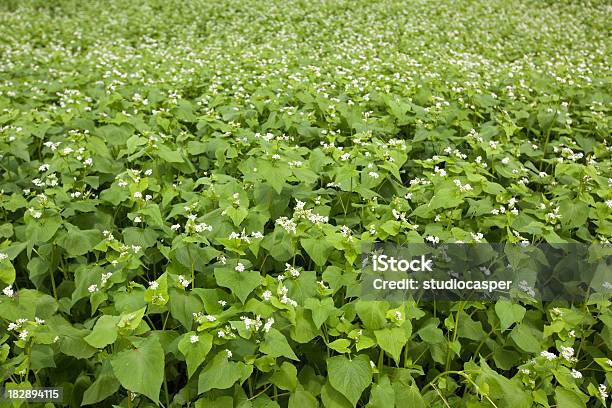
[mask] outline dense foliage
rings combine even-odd
[[[63,386],[66,405],[240,407],[556,407],[609,406],[612,381],[612,312],[610,301],[546,304],[525,297],[513,301],[396,304],[359,300],[361,243],[376,241],[411,242],[608,243],[612,235],[612,186],[610,124],[610,3],[605,1],[386,1],[123,0],[84,2],[65,0],[1,0],[0,9],[0,379],[6,387]]]

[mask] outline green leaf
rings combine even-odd
[[[576,199],[571,200],[562,200],[559,206],[561,218],[560,220],[562,225],[567,228],[574,228],[584,226],[587,220],[589,212],[589,208],[585,203],[581,202]]]
[[[270,330],[266,333],[264,342],[260,345],[260,351],[274,357],[279,357],[283,356],[289,358],[293,360],[299,360],[295,354],[288,343],[286,337],[280,332],[274,328],[270,328]]]
[[[373,384],[371,389],[369,403],[365,406],[368,408],[380,408],[395,407],[395,393],[393,387],[392,387],[388,377],[384,375],[377,384]]]
[[[397,327],[389,329],[375,330],[374,333],[378,343],[381,348],[392,356],[395,361],[399,364],[401,352],[408,339],[406,337],[404,329]]]
[[[277,371],[275,371],[270,380],[271,382],[279,388],[288,391],[295,392],[298,382],[297,375],[297,371],[296,367],[292,364],[285,361]]]
[[[103,238],[102,233],[98,230],[81,230],[69,224],[65,224],[67,231],[57,238],[56,242],[63,248],[65,249],[69,256],[73,257],[83,255],[92,250]]]
[[[524,307],[518,304],[514,304],[507,300],[503,299],[496,302],[495,309],[496,313],[500,320],[500,329],[503,331],[510,327],[512,324],[521,322],[525,314],[526,310]]]
[[[241,362],[228,361],[227,355],[225,351],[220,351],[214,358],[202,371],[198,379],[198,392],[203,393],[213,389],[228,389],[238,381],[246,379],[252,373],[252,366],[248,366]]]
[[[283,188],[286,184],[285,181],[290,177],[292,173],[289,167],[286,163],[272,163],[268,160],[261,160],[261,159],[257,161],[258,174],[260,174],[273,189],[279,194],[281,194]]]
[[[465,369],[467,373],[476,376],[475,381],[479,388],[488,390],[487,395],[494,401],[498,401],[497,405],[501,407],[518,408],[530,408],[532,405],[531,396],[526,392],[518,379],[509,379],[497,373],[488,366],[484,358],[480,358],[480,366],[473,362],[469,362],[465,363]]]
[[[139,326],[144,316],[146,310],[146,306],[132,312],[122,314],[117,322],[117,326],[119,329],[134,330]]]
[[[239,226],[242,222],[248,215],[249,213],[248,209],[241,207],[236,208],[230,207],[225,210],[225,212],[231,219],[235,226]]]
[[[147,228],[143,229],[134,227],[128,227],[123,229],[122,233],[126,244],[131,246],[132,245],[140,246],[143,249],[149,248],[155,245],[158,235],[153,229]]]
[[[183,336],[178,344],[178,349],[185,357],[187,365],[188,377],[191,377],[196,370],[204,361],[212,347],[213,336],[207,333],[196,334],[195,332],[189,332],[183,335]],[[192,342],[192,336],[197,336],[197,341]]]
[[[329,317],[337,315],[338,311],[335,306],[332,298],[327,297],[320,300],[313,298],[307,298],[304,304],[306,309],[311,310],[312,314],[312,319],[317,328],[320,328],[321,326]]]
[[[156,403],[159,403],[159,395],[164,375],[164,351],[156,337],[150,337],[138,343],[137,348],[122,351],[112,356],[110,361],[115,375],[123,387],[130,391],[145,395]]]
[[[13,228],[12,224],[8,223],[7,223],[0,225],[0,237],[4,238],[8,238],[12,237],[14,231]]]
[[[338,339],[328,344],[327,343],[327,347],[339,353],[349,353],[350,351],[349,345],[350,346],[351,345],[351,341],[347,339]]]
[[[255,271],[247,271],[239,272],[229,268],[215,268],[214,275],[216,280],[219,285],[230,289],[240,300],[244,304],[249,294],[261,284],[261,277],[259,273]]]
[[[326,241],[325,238],[318,239],[312,238],[302,238],[300,241],[301,244],[310,258],[314,261],[316,265],[320,266],[324,266],[327,260],[333,249],[333,245]]]
[[[315,397],[309,392],[305,390],[298,390],[291,394],[289,398],[288,404],[288,408],[318,408],[319,405]]]
[[[98,348],[103,348],[108,345],[114,343],[117,337],[117,324],[119,320],[118,316],[102,315],[97,321],[92,331],[88,336],[84,337],[85,341],[92,346]]]
[[[432,345],[435,344],[439,344],[445,341],[444,335],[442,331],[438,326],[439,322],[438,319],[430,318],[426,322],[417,333],[422,340],[427,343]]]
[[[414,408],[427,408],[428,406],[420,393],[418,388],[414,383],[409,386],[400,382],[396,382],[392,385],[395,394],[396,406],[404,406]]]
[[[120,387],[120,383],[113,373],[111,364],[109,360],[104,360],[101,371],[96,375],[95,380],[84,393],[81,405],[89,405],[97,403],[117,393]]]
[[[159,146],[159,147],[157,152],[159,157],[163,160],[170,163],[182,163],[185,161],[184,160],[180,152],[171,150],[167,147],[164,145]]]
[[[9,259],[4,259],[0,261],[0,281],[1,281],[8,285],[12,284],[16,278],[16,272],[14,267],[12,263]]]
[[[363,354],[355,357],[351,360],[344,356],[336,356],[327,359],[328,377],[330,383],[334,389],[338,391],[347,398],[352,405],[356,406],[358,400],[365,389],[370,385],[372,378],[372,374],[370,364],[370,360],[368,356]]]
[[[50,241],[57,231],[62,223],[62,219],[59,215],[47,216],[43,215],[40,219],[32,219],[27,223],[25,231],[27,240],[28,240],[33,244]]]
[[[352,406],[345,396],[344,396],[338,391],[333,388],[328,381],[323,386],[321,389],[321,399],[325,408],[351,408]]]
[[[514,328],[510,334],[510,338],[524,351],[531,353],[537,353],[541,351],[541,346],[543,338],[541,333],[533,329],[525,324],[520,324]]]
[[[170,312],[173,318],[177,320],[188,330],[192,329],[193,321],[193,313],[197,313],[203,309],[203,305],[199,298],[196,296],[181,290],[171,288],[169,298],[170,298],[169,303]]]
[[[587,408],[586,399],[582,398],[576,391],[563,388],[559,386],[555,388],[555,400],[557,408]]]
[[[366,301],[358,300],[355,305],[355,309],[366,328],[375,330],[383,328],[387,323],[385,315],[388,308],[387,302],[379,301]]]

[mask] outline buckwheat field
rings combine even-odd
[[[436,247],[451,243],[556,244],[602,245],[604,255],[612,252],[612,171],[610,41],[612,6],[608,1],[465,0],[332,0],[115,0],[82,2],[74,0],[0,0],[0,387],[10,389],[62,388],[62,401],[37,403],[0,396],[0,406],[288,408],[610,407],[612,387],[612,296],[592,296],[580,301],[540,301],[526,284],[517,296],[497,300],[419,301],[363,300],[360,281],[365,246],[374,242],[423,243]],[[598,289],[612,293],[611,270]]]

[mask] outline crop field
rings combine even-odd
[[[612,400],[612,218],[611,57],[612,5],[609,1],[479,0],[269,0],[0,0],[0,389],[0,406],[138,407],[343,408],[610,407]],[[436,251],[458,246],[495,244],[524,249],[573,245],[590,251],[580,260],[604,259],[584,298],[544,299],[524,280],[504,298],[442,300],[365,298],[362,280],[371,244],[426,245]],[[583,288],[575,280],[564,288]]]

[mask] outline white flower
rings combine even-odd
[[[101,284],[104,285],[113,274],[112,272],[110,272],[102,274],[101,280]]]
[[[509,162],[509,158],[507,157],[505,157],[501,160],[502,164],[507,165]]]
[[[376,364],[371,360],[370,361],[370,365],[372,369],[376,368]]]
[[[181,226],[179,225],[181,224],[175,224],[170,227],[172,231],[176,231],[175,232],[179,230]]]
[[[19,335],[19,337],[20,339],[25,341],[26,340],[29,333],[28,330],[23,330]]]
[[[196,335],[191,335],[190,338],[190,342],[193,344],[198,342],[199,341],[199,337]]]
[[[285,265],[286,267],[285,271],[291,272],[290,273],[291,275],[296,278],[300,276],[300,272],[295,268],[290,265],[291,264],[286,263]]]
[[[219,300],[218,303],[220,306],[225,307],[227,304],[228,303],[224,300]]]
[[[368,173],[369,176],[375,179],[378,179],[380,177],[379,174],[373,171],[372,171]]]
[[[571,347],[560,346],[561,352],[561,354],[565,360],[570,361],[572,358],[574,354],[574,349]]]
[[[484,237],[484,235],[482,233],[478,232],[479,233],[470,233],[475,242],[481,242]]]
[[[147,176],[151,176],[153,172],[152,169],[148,169],[143,173]]]
[[[14,295],[14,290],[12,289],[12,285],[10,285],[6,287],[2,291],[4,295],[10,298],[12,298]]]
[[[612,360],[610,359],[609,358],[606,362],[606,364],[607,364],[612,367]]]
[[[542,351],[540,354],[541,356],[546,358],[549,361],[551,361],[557,357],[555,354],[547,351]]]
[[[267,290],[262,294],[262,298],[266,301],[270,300],[271,296],[272,296],[272,292],[270,290]]]
[[[149,289],[153,290],[157,290],[159,286],[159,283],[155,281],[150,281],[149,284]]]
[[[47,164],[44,164],[40,165],[38,170],[41,172],[45,172],[49,169],[49,165]]]
[[[439,237],[435,236],[432,236],[430,235],[426,237],[426,240],[434,244],[438,244],[439,242]]]
[[[142,221],[142,219],[138,216],[137,215],[134,219],[134,223],[141,223]]]
[[[2,261],[8,259],[8,255],[4,253],[2,253],[0,251],[0,261]]]
[[[434,167],[434,172],[442,177],[445,177],[447,173],[446,173],[445,169],[442,169],[437,166]]]
[[[224,331],[220,330],[217,333],[218,337],[220,338],[224,338],[226,335]]]
[[[610,208],[612,208],[612,200],[607,200],[606,203],[606,205]]]
[[[536,293],[535,294],[535,290],[531,287],[529,285],[527,281],[523,280],[521,281],[520,281],[518,285],[519,289],[531,296],[534,297]]]
[[[97,292],[98,290],[98,286],[95,284],[93,284],[88,287],[88,291],[91,293]]]
[[[204,230],[211,231],[212,231],[212,226],[209,225],[205,223],[198,223],[200,224],[196,224],[194,228],[195,228],[196,232],[200,233],[204,231]]]
[[[272,326],[274,322],[274,320],[271,316],[266,322],[263,329],[266,333],[269,332],[269,331]]]
[[[233,353],[228,349],[225,349],[226,354],[228,359],[232,357]]]
[[[238,263],[234,269],[236,269],[234,270],[238,272],[242,272],[246,269],[245,268],[244,264],[240,263]]]
[[[608,398],[608,393],[606,392],[606,388],[605,384],[600,384],[598,388],[598,390],[602,399],[605,400]]]
[[[211,315],[207,315],[206,318],[209,322],[213,322],[217,320],[217,318],[215,316]]]
[[[183,275],[179,275],[178,278],[180,284],[185,288],[187,288],[190,284],[190,282],[186,279],[185,279]]]
[[[582,373],[574,369],[572,369],[571,374],[573,378],[578,379],[582,378]]]
[[[279,225],[288,232],[291,233],[296,233],[296,227],[297,227],[296,223],[292,220],[286,217],[279,217],[275,222],[275,224]]]

